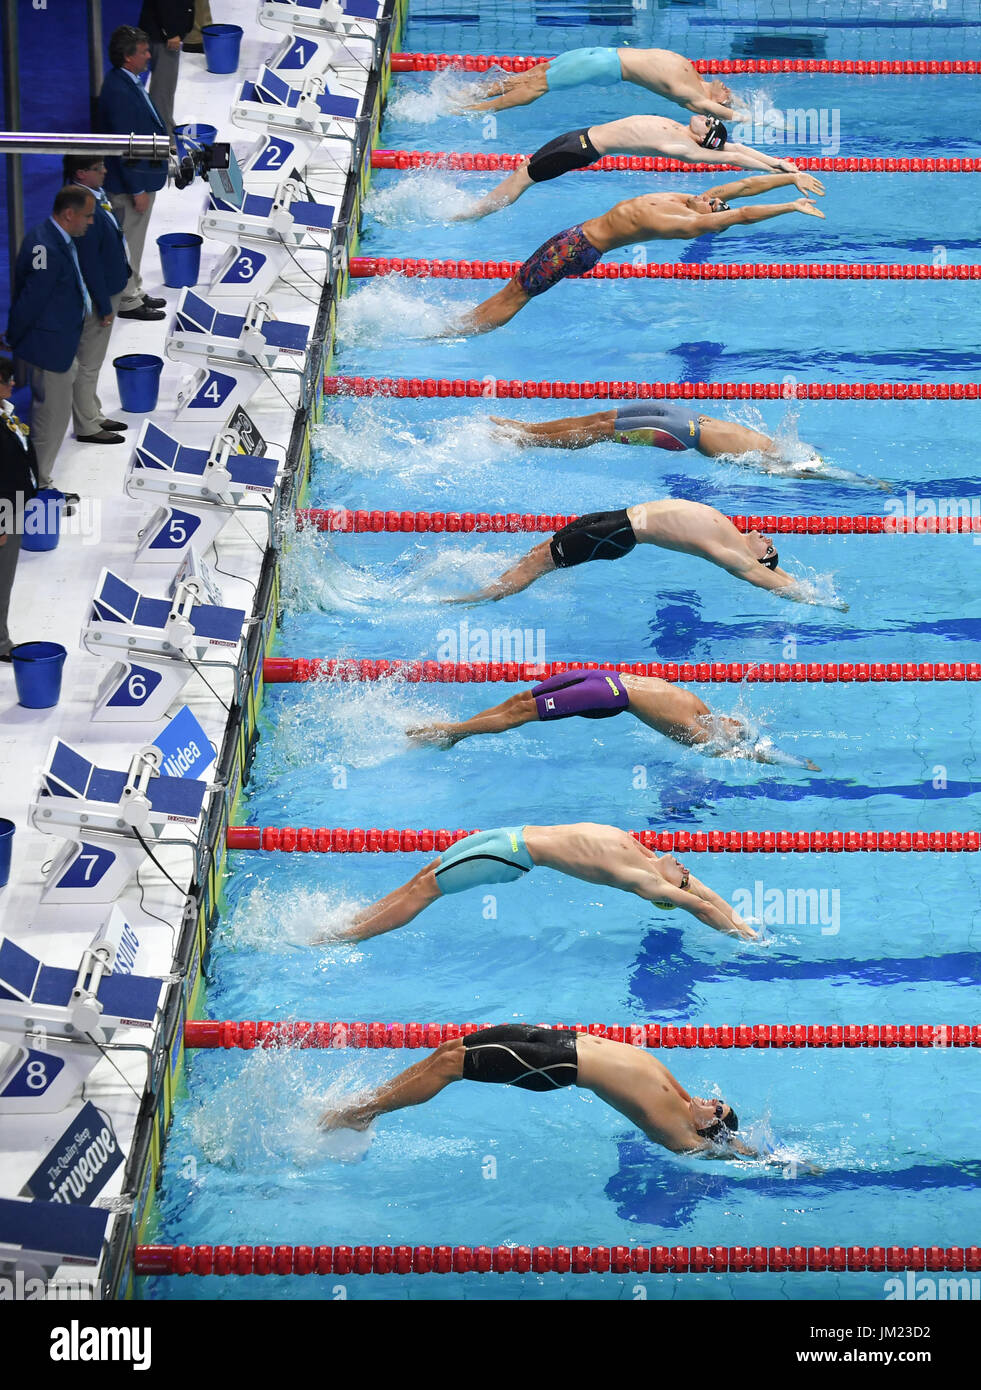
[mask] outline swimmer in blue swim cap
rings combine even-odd
[[[614,86],[622,82],[632,83],[692,112],[715,117],[721,121],[741,119],[750,113],[734,100],[730,87],[718,80],[704,80],[689,60],[671,50],[591,47],[570,50],[517,74],[492,79],[486,95],[460,109],[480,111],[498,111],[531,104],[548,93],[585,85]]]
[[[542,867],[594,884],[626,891],[661,908],[683,908],[706,925],[726,934],[753,941],[758,935],[722,897],[706,886],[671,854],[657,855],[624,830],[594,822],[568,825],[508,827],[477,832],[461,839],[404,884],[358,914],[347,932],[326,934],[313,940],[363,940],[403,926],[440,898],[481,886],[522,880],[533,868]]]

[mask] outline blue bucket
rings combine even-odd
[[[38,552],[50,551],[57,547],[60,535],[60,523],[64,502],[64,493],[57,489],[39,489],[34,499],[27,503],[24,509],[24,532],[22,538],[22,550]]]
[[[178,157],[182,157],[207,145],[213,144],[217,139],[218,133],[217,128],[206,124],[183,124],[175,127],[175,139]]]
[[[234,73],[238,67],[240,46],[244,31],[241,26],[225,24],[210,24],[201,27],[208,72],[216,74],[225,74]]]
[[[0,818],[0,888],[4,887],[9,880],[11,863],[12,845],[15,823],[5,818]]]
[[[27,708],[43,709],[55,706],[60,696],[63,666],[67,653],[62,645],[50,642],[29,642],[12,647],[11,654],[19,705]]]
[[[200,262],[203,237],[194,233],[173,233],[158,236],[157,240],[164,283],[169,287],[186,287],[196,285],[200,274]]]
[[[122,410],[127,413],[144,414],[152,412],[157,406],[160,378],[164,364],[161,358],[146,354],[129,354],[113,359]]]

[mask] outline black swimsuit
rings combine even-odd
[[[588,127],[566,133],[540,147],[531,157],[526,167],[527,176],[535,183],[551,180],[567,172],[584,168],[595,162],[601,157],[589,139]]]
[[[462,1077],[468,1080],[509,1085],[533,1091],[547,1091],[575,1084],[577,1077],[576,1031],[569,1029],[550,1029],[520,1024],[508,1024],[481,1030],[464,1038],[465,1054]]]
[[[636,539],[625,508],[618,511],[591,513],[580,517],[555,533],[550,542],[551,556],[556,568],[568,568],[595,560],[616,560],[629,553],[636,546]]]

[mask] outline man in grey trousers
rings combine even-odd
[[[152,69],[149,89],[151,98],[157,110],[163,118],[171,135],[174,130],[174,102],[179,73],[180,56],[184,37],[194,29],[195,9],[193,0],[144,0],[138,25],[147,35],[150,42]]]

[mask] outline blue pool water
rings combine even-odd
[[[751,1139],[775,1145],[776,1166],[707,1164],[662,1153],[587,1091],[545,1097],[496,1088],[453,1087],[430,1105],[384,1117],[370,1135],[320,1136],[315,1121],[325,1106],[391,1076],[419,1052],[200,1053],[189,1057],[190,1097],[178,1109],[166,1157],[161,1238],[172,1242],[560,1244],[970,1244],[978,1222],[977,1065],[970,1051],[677,1052],[666,1060],[689,1091],[731,1097]],[[548,873],[441,901],[404,929],[355,946],[310,941],[418,870],[423,854],[325,856],[234,853],[209,961],[208,1015],[216,1018],[616,1022],[960,1023],[976,1017],[978,856],[969,854],[689,855],[686,863],[726,899],[771,903],[765,940],[746,945],[618,893]],[[974,829],[981,785],[974,684],[697,686],[711,709],[740,714],[776,747],[819,764],[816,773],[684,750],[629,719],[537,725],[439,750],[410,744],[405,729],[432,719],[467,718],[519,686],[390,683],[271,686],[243,818],[252,824],[456,828],[595,820],[634,829]],[[451,608],[440,602],[494,576],[539,537],[303,534],[286,548],[281,654],[481,659],[480,642],[520,640],[533,660],[972,661],[981,631],[972,536],[782,537],[781,558],[817,602],[791,605],[684,556],[642,549],[619,564],[556,574],[500,604]],[[962,381],[977,379],[975,284],[571,283],[559,286],[501,331],[477,340],[431,337],[496,285],[392,280],[358,283],[340,311],[339,374],[556,379]],[[791,459],[816,444],[830,467],[820,482],[763,473],[759,463],[602,445],[576,453],[517,448],[491,432],[490,413],[535,421],[589,411],[584,401],[337,400],[319,434],[312,506],[574,513],[681,495],[736,513],[886,514],[898,506],[978,497],[979,403],[714,402],[708,410],[780,436]],[[827,176],[826,222],[790,218],[702,243],[646,247],[655,260],[977,261],[973,176]],[[728,53],[755,33],[800,36],[804,20],[847,57],[951,56],[942,29],[882,28],[869,48],[870,9],[840,4],[658,7],[654,37],[608,7],[583,5],[583,27],[506,24],[504,4],[462,17],[452,38],[421,3],[403,47],[507,51],[704,34],[690,54]],[[483,223],[446,225],[440,219],[494,184],[490,175],[376,174],[361,253],[518,260],[552,232],[643,189],[638,175],[569,175]],[[485,1277],[145,1281],[150,1298],[884,1298],[883,1275],[835,1276]],[[775,107],[819,103],[840,109],[842,154],[974,154],[972,79],[749,79]],[[478,119],[439,117],[451,78],[397,78],[381,142],[391,148],[530,150],[559,131],[648,107],[633,90],[580,92],[502,115],[491,132]],[[654,186],[697,189],[727,176],[666,175]],[[873,11],[882,19],[910,17],[899,1]],[[788,905],[808,894],[805,921]]]

